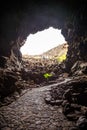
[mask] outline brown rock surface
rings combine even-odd
[[[87,99],[86,101],[87,97],[87,77],[85,74],[84,76],[80,76],[71,78],[69,81],[65,82],[62,83],[57,86],[52,87],[52,89],[50,91],[50,98],[49,102],[46,103],[48,103],[52,105],[53,105],[52,103],[53,101],[55,105],[60,105],[62,104],[64,116],[65,115],[69,121],[77,122],[76,127],[79,129],[83,130],[83,129],[85,130],[87,126],[86,122],[87,118]],[[60,98],[60,102],[62,100],[61,104],[56,104],[56,101],[59,100]],[[81,115],[82,116],[85,116],[85,119],[80,120]],[[80,125],[81,123],[81,127]]]
[[[22,96],[20,98],[9,105],[4,107],[0,108],[0,129],[2,130],[8,127],[9,129],[14,130],[22,130],[20,129],[27,130],[46,130],[69,130],[70,127],[74,125],[74,123],[67,120],[63,114],[62,111],[62,107],[60,106],[55,106],[47,105],[44,100],[45,96],[49,94],[49,90],[50,90],[52,86],[58,85],[58,82],[57,84],[49,85],[50,86],[45,86],[41,88],[35,88],[29,91],[28,91]]]

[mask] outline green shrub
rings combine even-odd
[[[43,75],[45,79],[47,79],[53,76],[51,75],[53,74],[47,73],[46,73]]]
[[[66,60],[66,54],[64,54],[59,57],[57,57],[57,61],[61,63],[62,62],[65,60]]]

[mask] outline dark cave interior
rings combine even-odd
[[[3,101],[6,96],[11,95],[16,91],[20,92],[21,94],[20,89],[24,87],[24,89],[26,85],[23,86],[22,80],[18,82],[18,77],[21,72],[21,77],[25,79],[23,80],[28,80],[26,76],[30,75],[31,79],[36,78],[37,75],[32,75],[30,71],[27,74],[27,69],[26,71],[23,65],[22,67],[22,55],[20,51],[20,47],[24,45],[25,42],[28,35],[32,33],[32,34],[50,27],[51,26],[55,28],[61,29],[64,37],[68,44],[68,47],[67,58],[63,65],[60,66],[65,66],[61,72],[57,72],[61,74],[64,71],[69,74],[70,77],[74,77],[70,84],[69,82],[62,86],[68,86],[69,91],[66,90],[63,99],[63,111],[67,118],[71,120],[78,120],[79,116],[75,112],[77,108],[81,116],[85,115],[87,121],[87,101],[85,100],[87,97],[87,64],[87,13],[86,15],[87,9],[87,1],[85,0],[80,0],[76,1],[72,0],[46,0],[31,0],[29,1],[23,1],[25,2],[19,1],[7,1],[3,1],[3,3],[0,2],[0,14],[1,12],[0,18],[1,16],[0,25],[0,98],[1,102]],[[81,128],[79,125],[79,130],[82,129],[81,130],[85,128],[87,128],[87,122],[86,120],[86,125]],[[76,114],[77,115],[70,118],[70,113],[72,113]],[[42,81],[44,80],[41,76],[41,74],[37,77]],[[68,102],[64,105],[64,100]],[[83,106],[85,106],[85,110],[82,110]],[[71,111],[73,107],[74,112]],[[75,104],[76,105],[74,107],[73,104]],[[38,82],[37,79],[36,82]],[[55,95],[55,93],[52,94]],[[76,106],[77,103],[78,106]],[[21,81],[21,86],[20,84]]]
[[[0,26],[0,44],[1,42],[0,49],[0,55],[2,56],[6,56],[10,57],[12,52],[14,53],[19,60],[21,57],[21,53],[20,55],[19,49],[24,43],[27,37],[30,33],[35,33],[38,31],[43,30],[51,26],[52,26],[59,29],[60,28],[61,29],[66,41],[67,41],[69,45],[69,49],[67,57],[68,64],[68,68],[70,68],[76,60],[86,60],[86,14],[86,2],[80,0],[78,4],[78,1],[77,3],[73,1],[63,1],[65,2],[59,1],[59,2],[55,0],[56,1],[40,1],[34,0],[36,1],[25,2],[18,2],[16,5],[16,2],[12,3],[7,2],[7,4],[1,4],[1,10],[0,12],[2,13],[1,17]],[[68,60],[70,60],[71,59],[70,63]],[[74,54],[73,52],[74,50]],[[75,54],[75,58],[74,56]]]

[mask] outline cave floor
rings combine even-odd
[[[72,122],[68,121],[62,113],[62,106],[54,106],[46,104],[45,100],[43,99],[49,94],[49,90],[50,90],[52,86],[58,85],[58,83],[57,83],[55,84],[54,84],[46,86],[39,88],[33,88],[33,89],[28,91],[17,100],[10,104],[6,106],[1,107],[0,110],[0,129],[3,130],[69,130],[70,127],[74,125]]]

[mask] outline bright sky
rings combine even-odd
[[[62,36],[61,31],[61,30],[56,29],[52,27],[49,28],[44,30],[36,33],[37,34],[31,34],[27,37],[26,44],[25,42],[24,46],[21,47],[20,51],[21,51],[23,55],[37,55],[42,54],[42,53],[47,51],[59,45],[60,44],[66,43],[65,38]]]

